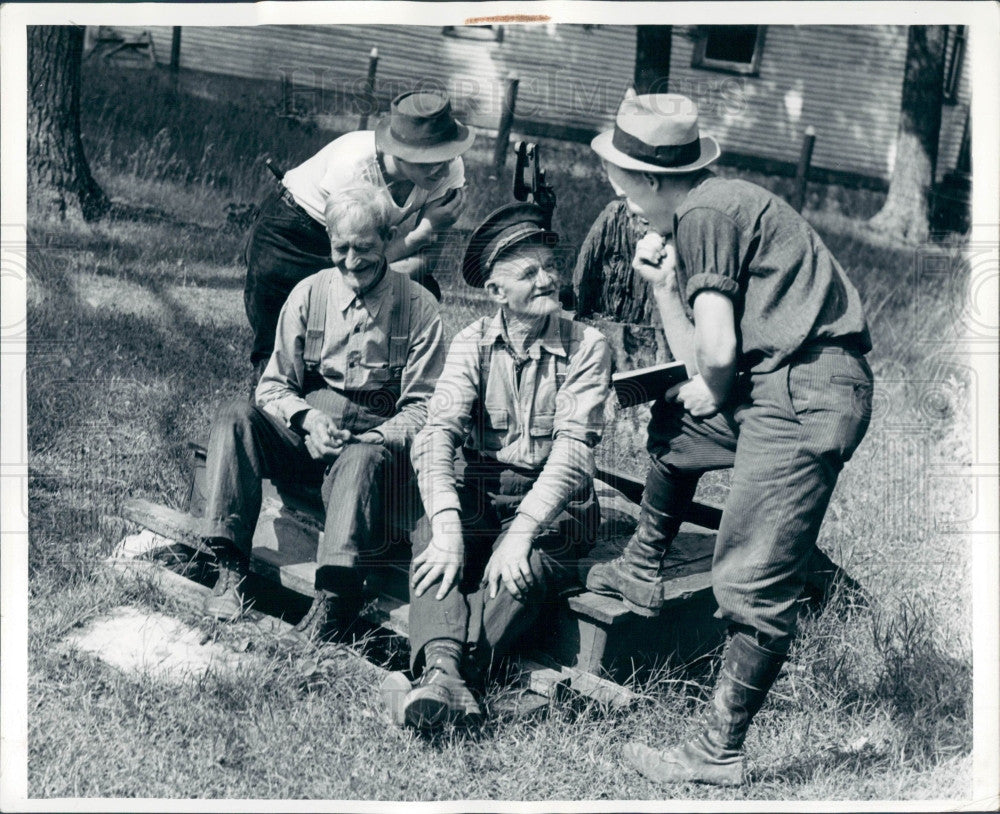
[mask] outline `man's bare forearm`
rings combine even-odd
[[[698,365],[694,349],[694,327],[685,314],[676,284],[669,283],[651,286],[659,312],[666,341],[675,360],[685,362],[690,376],[697,372]]]

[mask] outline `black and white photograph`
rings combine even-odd
[[[6,811],[380,811],[390,804],[424,811],[999,810],[1000,532],[998,478],[1000,12],[994,3],[264,2],[205,4],[5,4],[0,10],[3,96],[2,293],[2,809]]]

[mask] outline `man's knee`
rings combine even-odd
[[[213,422],[213,431],[220,430],[224,431],[246,429],[252,425],[257,408],[245,399],[234,399],[221,405],[215,415]]]

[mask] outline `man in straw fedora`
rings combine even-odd
[[[413,674],[421,675],[414,689],[402,674],[394,674],[383,688],[398,722],[427,730],[447,722],[473,726],[482,713],[467,683],[530,626],[548,596],[578,585],[576,559],[592,545],[600,515],[593,491],[594,447],[601,438],[610,380],[610,352],[602,334],[562,316],[554,251],[557,235],[546,228],[544,212],[534,204],[513,204],[493,212],[473,233],[463,260],[463,277],[473,287],[484,288],[497,310],[475,321],[454,338],[429,406],[427,422],[414,441],[412,457],[426,514],[412,536],[411,593],[409,625]]]
[[[471,147],[475,135],[454,117],[449,99],[439,93],[418,91],[400,94],[392,102],[390,111],[373,130],[357,131],[340,136],[303,163],[285,173],[277,190],[267,197],[248,236],[244,254],[247,270],[244,294],[246,312],[254,333],[251,360],[258,378],[273,349],[278,314],[291,289],[302,279],[332,264],[324,217],[325,202],[342,191],[365,183],[387,192],[390,196],[392,224],[397,233],[386,251],[392,271],[410,275],[440,299],[440,288],[431,274],[431,249],[441,232],[453,226],[463,209],[464,166],[460,156]]]
[[[663,93],[624,100],[613,128],[591,141],[615,190],[649,227],[636,249],[635,267],[653,287],[670,349],[695,375],[654,403],[647,439],[652,465],[646,484],[637,529],[619,558],[591,569],[586,584],[590,590],[619,597],[636,613],[655,617],[660,609],[660,568],[703,471],[732,466],[731,484],[715,546],[712,576],[719,617],[728,623],[728,640],[718,681],[696,738],[662,751],[635,742],[625,747],[625,758],[646,776],[661,782],[694,781],[727,785],[743,783],[745,763],[742,747],[748,727],[780,671],[795,632],[797,605],[811,552],[839,473],[864,436],[869,422],[873,375],[863,355],[872,347],[859,295],[816,232],[784,201],[753,183],[716,177],[708,168],[721,154],[716,140],[699,132],[697,106],[685,96]]]

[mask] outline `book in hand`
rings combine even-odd
[[[620,407],[630,407],[660,398],[670,387],[685,381],[689,378],[685,364],[681,362],[672,362],[614,374],[611,379]]]

